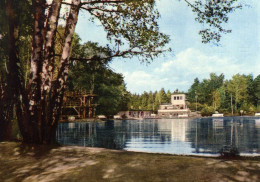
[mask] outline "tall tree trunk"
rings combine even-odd
[[[44,55],[44,59],[42,71],[42,76],[43,80],[42,89],[44,93],[42,95],[47,92],[48,94],[50,91],[51,85],[53,72],[54,66],[54,60],[55,51],[54,44],[55,36],[57,31],[57,27],[60,10],[61,6],[61,1],[63,0],[53,0],[49,13],[46,28],[47,29],[45,38]]]
[[[80,0],[72,0],[71,3],[70,11],[66,22],[66,26],[64,34],[65,39],[62,53],[61,58],[60,65],[56,82],[54,87],[53,88],[53,95],[51,99],[52,117],[49,121],[49,132],[50,130],[49,138],[50,136],[49,141],[51,142],[56,139],[55,138],[56,129],[58,124],[58,122],[60,115],[62,106],[64,93],[66,85],[68,75],[69,65],[69,59],[71,51],[72,41],[78,19],[79,10],[80,6]]]
[[[43,78],[42,86],[41,90],[42,90],[41,98],[42,98],[43,120],[42,132],[42,136],[44,139],[44,143],[54,143],[54,139],[50,139],[50,135],[52,135],[52,128],[51,123],[53,112],[53,106],[49,103],[53,102],[50,100],[52,99],[51,90],[53,76],[54,66],[55,56],[54,58],[55,52],[55,37],[57,30],[58,20],[61,7],[61,1],[63,0],[53,0],[49,13],[46,28],[47,29],[45,39],[44,59],[42,71],[42,80]],[[57,131],[56,130],[56,126],[53,130]]]
[[[5,140],[10,138],[11,128],[11,121],[13,118],[13,110],[19,93],[19,89],[18,90],[17,87],[19,88],[20,82],[19,77],[20,60],[18,58],[18,52],[16,44],[18,37],[18,24],[15,12],[14,10],[15,4],[14,0],[10,0],[6,1],[6,7],[9,25],[8,23],[8,52],[9,60],[8,64],[7,83],[3,85],[1,85],[1,96],[0,101],[1,99],[0,106],[1,111],[0,118],[0,140]]]
[[[30,82],[28,88],[28,97],[27,101],[21,101],[21,107],[18,108],[17,114],[18,120],[23,130],[24,141],[30,143],[35,143],[50,144],[56,142],[56,131],[61,109],[64,91],[66,84],[68,73],[69,57],[71,50],[71,45],[73,36],[78,18],[80,0],[72,0],[69,16],[67,18],[65,33],[65,38],[61,60],[56,83],[52,85],[52,76],[54,68],[54,43],[58,20],[61,7],[61,0],[53,0],[49,10],[47,21],[45,16],[46,2],[45,0],[33,0],[33,8],[35,9],[34,16],[34,32],[33,37],[31,66],[30,75]],[[24,110],[26,114],[22,113]]]
[[[44,41],[43,36],[44,38],[44,30],[45,16],[46,0],[32,0],[32,7],[34,10],[34,25],[33,29],[34,29],[33,35],[32,46],[32,53],[30,74],[30,78],[29,83],[26,89],[22,87],[17,107],[17,116],[18,122],[22,136],[24,141],[30,143],[42,143],[43,139],[42,138],[42,113],[43,113],[41,101],[41,83],[42,85],[41,75],[43,60],[42,54],[43,50]]]
[[[233,105],[232,92],[231,94],[231,105],[232,117],[233,115]]]

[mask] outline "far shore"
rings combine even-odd
[[[260,180],[260,157],[239,157],[231,158],[209,157],[182,156],[165,154],[157,154],[112,150],[100,148],[94,148],[70,146],[55,146],[29,145],[18,142],[0,142],[0,181],[16,181],[31,182],[60,181],[131,181],[163,181],[207,181],[211,182],[228,181],[245,181],[256,182]]]
[[[243,116],[235,115],[224,115],[224,117],[218,117],[206,116],[202,116],[184,117],[180,118],[176,117],[170,118],[157,117],[151,118],[153,117],[145,118],[135,118],[113,119],[114,118],[108,119],[91,118],[80,119],[76,119],[72,121],[66,120],[60,120],[59,123],[76,122],[98,122],[110,120],[135,120],[152,119],[188,119],[205,118],[217,118],[234,117],[246,117],[259,118],[260,116],[248,115],[241,115]]]

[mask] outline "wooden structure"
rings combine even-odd
[[[64,96],[62,111],[62,118],[66,118],[69,116],[74,116],[77,118],[82,118],[80,119],[89,118],[94,118],[97,104],[94,104],[95,100],[95,99],[97,95],[85,92],[79,92],[81,93],[75,92],[66,92]]]

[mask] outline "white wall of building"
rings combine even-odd
[[[171,101],[172,105],[183,105],[185,109],[186,104],[185,101],[186,101],[186,97],[185,94],[175,94],[171,95]]]

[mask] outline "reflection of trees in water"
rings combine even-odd
[[[255,126],[255,120],[247,118],[233,117],[235,118],[226,118],[220,119],[208,118],[196,119],[192,122],[194,126],[190,127],[187,135],[188,139],[192,144],[192,148],[194,148],[197,153],[207,152],[212,153],[217,153],[225,146],[230,146],[237,149],[241,152],[251,153],[254,152],[259,152],[259,130]]]
[[[144,120],[120,121],[114,120],[116,121],[97,122],[77,123],[63,123],[59,125],[57,132],[57,140],[60,144],[67,145],[92,146],[90,147],[102,147],[116,149],[121,149],[125,148],[126,142],[135,139],[141,142],[159,142],[164,143],[171,140],[171,135],[170,131],[166,130],[158,131],[158,120]]]
[[[161,121],[155,120],[150,120],[146,119],[146,120],[135,121],[131,121],[127,122],[127,137],[128,141],[131,140],[137,140],[140,142],[147,142],[154,143],[159,142],[163,143],[171,140],[170,136],[170,132],[166,131],[163,131],[159,130],[159,122]]]
[[[116,130],[114,127],[114,123],[113,121],[109,121],[107,122],[98,122],[76,123],[63,123],[59,125],[57,132],[57,140],[60,144],[67,145],[89,146],[92,147],[101,147],[115,149],[122,149],[124,146],[125,141],[124,133],[120,132],[116,132]]]
[[[247,119],[249,120],[244,120],[242,123],[243,129],[239,134],[241,137],[241,144],[240,144],[243,149],[249,152],[255,152],[259,153],[260,151],[260,128],[258,128],[256,124],[256,120],[254,119]]]
[[[255,118],[245,118],[235,117],[233,118],[222,118],[216,119],[210,118],[206,118],[190,120],[153,120],[143,120],[111,121],[79,123],[63,123],[59,125],[57,132],[57,139],[60,144],[110,148],[113,149],[122,149],[127,147],[127,144],[132,143],[137,144],[141,147],[145,144],[170,144],[176,142],[187,142],[191,143],[191,148],[194,148],[194,151],[198,153],[218,153],[223,146],[228,146],[237,147],[240,152],[260,152],[260,120],[257,126]]]

